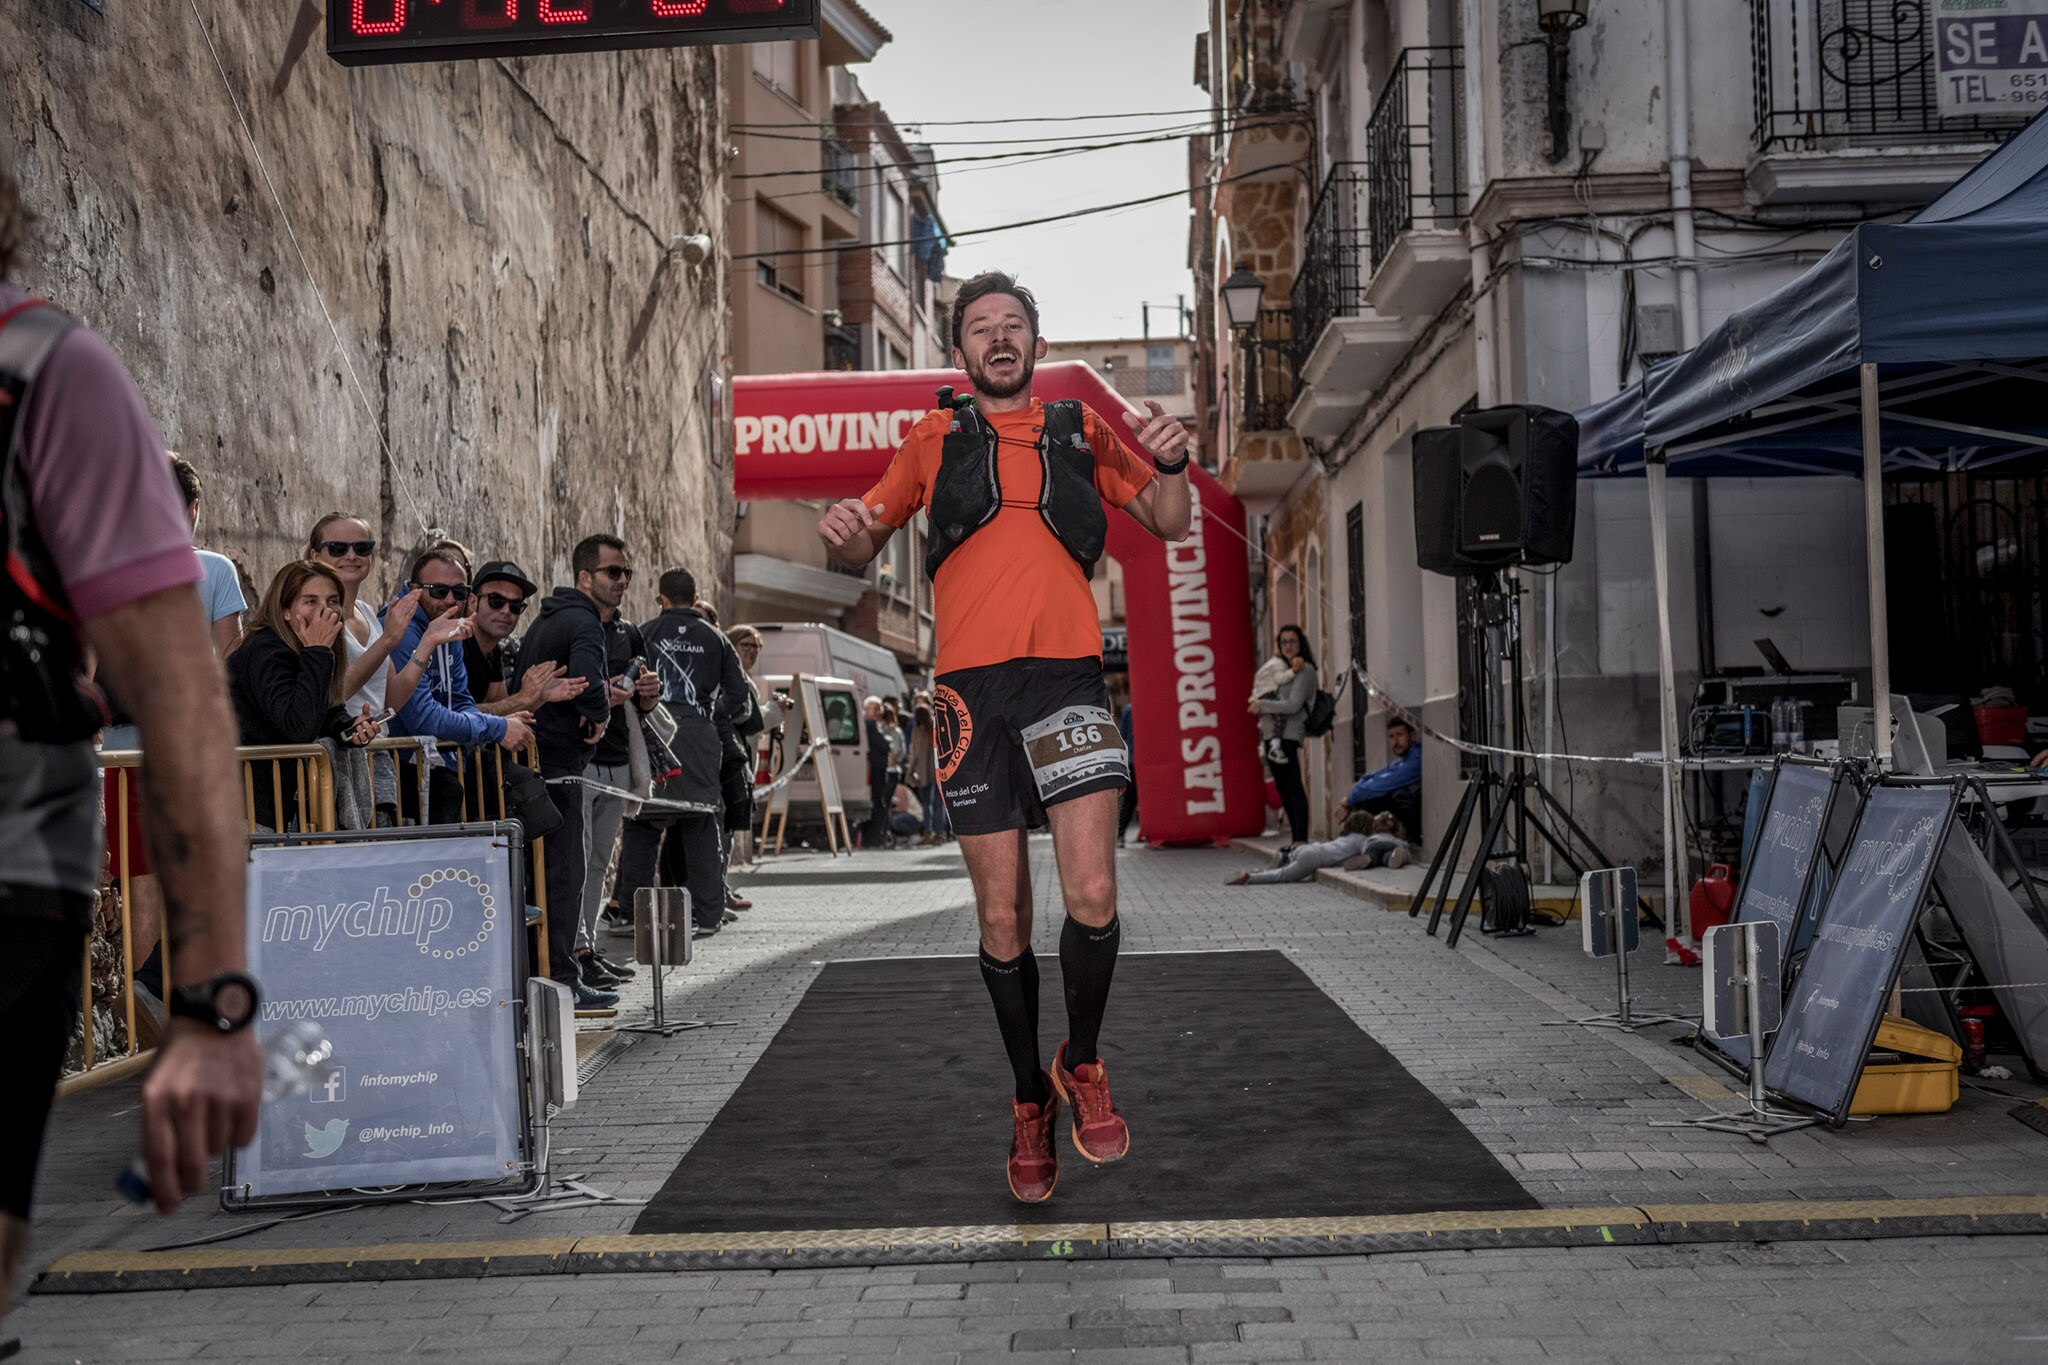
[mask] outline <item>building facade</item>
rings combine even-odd
[[[1502,739],[1506,726],[1478,727],[1473,703],[1500,662],[1474,643],[1475,582],[1418,569],[1412,456],[1415,433],[1474,409],[1518,402],[1572,410],[1608,396],[1810,264],[1853,222],[1899,214],[1933,197],[2012,128],[2014,120],[1941,118],[1932,81],[1932,4],[1817,0],[1589,0],[1215,0],[1197,60],[1215,106],[1211,132],[1193,148],[1200,354],[1215,391],[1202,417],[1228,483],[1263,517],[1267,626],[1300,620],[1328,661],[1353,660],[1437,730],[1482,741]],[[1672,480],[1671,592],[1680,698],[1703,676],[1764,665],[1754,641],[1769,637],[1800,670],[1868,674],[1859,486],[1847,480]],[[1643,482],[1580,479],[1571,562],[1510,577],[1521,609],[1521,702],[1528,748],[1606,756],[1658,749],[1656,610]],[[1650,770],[1554,764],[1543,775],[1618,860],[1659,861],[1661,806]],[[1383,705],[1353,689],[1319,767],[1321,814],[1354,775],[1383,763]],[[1471,765],[1442,745],[1425,745],[1425,835],[1434,841],[1449,819]],[[1694,783],[1689,811],[1700,853],[1725,849],[1731,794]],[[1221,291],[1241,261],[1265,288],[1256,324],[1231,329]]]
[[[906,142],[880,106],[866,98],[850,68],[875,57],[891,36],[852,0],[828,0],[816,41],[749,45],[728,75],[736,148],[732,217],[735,373],[759,375],[837,370],[924,368],[945,362],[944,230],[937,203],[937,169],[929,149]],[[823,502],[742,503],[735,546],[736,620],[821,620],[891,649],[911,676],[928,672],[933,656],[929,591],[921,573],[923,527],[914,522],[863,570],[849,571],[830,560],[814,530]]]

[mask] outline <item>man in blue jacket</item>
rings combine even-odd
[[[430,776],[428,820],[433,823],[451,823],[461,819],[461,750],[494,743],[516,752],[531,742],[531,714],[521,712],[501,717],[481,712],[470,691],[461,645],[472,624],[458,614],[469,594],[467,565],[458,546],[442,541],[422,551],[413,562],[408,580],[423,591],[418,608],[393,656],[419,664],[420,680],[411,696],[399,705],[390,732],[400,736],[429,736],[449,747],[441,755],[440,769]]]
[[[1339,809],[1338,821],[1352,811],[1390,812],[1404,824],[1406,837],[1412,840],[1420,837],[1421,804],[1420,791],[1422,775],[1421,756],[1414,729],[1407,721],[1397,717],[1388,719],[1386,730],[1390,762],[1381,768],[1361,776],[1353,786]]]

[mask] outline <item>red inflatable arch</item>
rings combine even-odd
[[[1255,720],[1246,712],[1253,667],[1245,513],[1235,498],[1197,467],[1190,472],[1199,501],[1188,540],[1164,545],[1119,511],[1111,510],[1107,553],[1120,563],[1125,577],[1129,666],[1142,829],[1149,842],[1183,844],[1223,841],[1262,830],[1265,802]],[[958,371],[932,370],[742,376],[735,379],[736,496],[743,500],[858,497],[878,479],[911,426],[932,408],[940,385],[968,386]],[[1138,410],[1082,361],[1038,365],[1033,393],[1044,399],[1080,398],[1124,434],[1118,413]]]

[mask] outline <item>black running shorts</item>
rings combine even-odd
[[[67,1048],[78,1023],[81,997],[82,932],[54,921],[0,916],[0,1018],[0,1094],[6,1095],[11,1111],[0,1127],[0,1212],[27,1219],[45,1127]]]
[[[1120,790],[1130,783],[1130,761],[1109,708],[1100,659],[1021,658],[939,675],[934,692],[938,778],[954,829],[959,834],[982,834],[1044,826],[1046,807],[1093,792]]]

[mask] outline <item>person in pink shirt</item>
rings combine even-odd
[[[82,946],[89,931],[102,851],[94,734],[106,721],[105,703],[84,673],[87,649],[139,728],[149,759],[145,798],[150,862],[164,886],[174,990],[164,1036],[142,1090],[142,1147],[156,1204],[166,1212],[207,1186],[209,1157],[253,1138],[261,1081],[251,1022],[258,1006],[256,984],[245,975],[244,840],[234,757],[234,721],[196,586],[202,573],[162,439],[138,390],[107,342],[12,282],[27,223],[4,148],[0,148],[0,529],[7,553],[0,588],[0,858],[0,1037],[4,1037],[9,1118],[0,1127],[0,1314],[5,1312],[27,1248],[29,1202],[39,1150],[64,1051],[79,1021]]]

